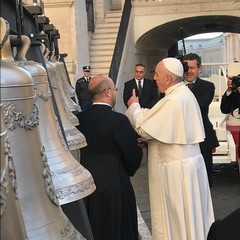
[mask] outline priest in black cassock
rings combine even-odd
[[[88,110],[77,114],[80,124],[77,128],[83,133],[87,141],[87,146],[81,149],[81,164],[90,171],[94,179],[96,186],[96,191],[92,194],[84,199],[85,204],[94,237],[94,240],[138,240],[138,228],[136,202],[133,188],[129,178],[134,175],[140,165],[142,157],[142,151],[138,144],[137,134],[133,129],[127,117],[120,113],[113,111],[112,108],[115,104],[117,91],[113,81],[108,76],[100,75],[96,75],[89,83],[89,88],[93,102],[93,106]]]

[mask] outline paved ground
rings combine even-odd
[[[221,219],[236,209],[240,207],[240,175],[238,171],[238,167],[235,163],[235,165],[214,165],[213,186],[211,189],[214,211],[215,215],[215,219]],[[151,228],[150,209],[149,202],[148,179],[148,172],[146,158],[144,158],[142,164],[140,168],[132,179],[132,183],[135,190],[137,204],[139,211],[139,230],[142,240],[151,240]]]

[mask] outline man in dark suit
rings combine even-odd
[[[141,107],[144,108],[151,108],[157,103],[158,99],[158,92],[156,84],[156,82],[152,80],[144,78],[146,72],[145,70],[145,66],[142,64],[136,64],[135,69],[135,78],[134,78],[130,80],[125,83],[124,88],[123,98],[125,106],[128,108],[127,102],[132,95],[132,90],[135,89],[136,93],[139,98],[139,102]]]
[[[90,70],[91,70],[90,66],[83,66],[83,76],[79,79],[78,79],[76,83],[75,90],[78,100],[78,102],[80,106],[82,111],[85,111],[91,107],[92,103],[91,97],[89,92],[88,87],[89,82],[91,79],[90,74]]]
[[[92,194],[84,199],[90,223],[94,236],[94,240],[138,240],[138,229],[136,203],[134,191],[130,181],[130,176],[133,176],[140,165],[142,157],[142,151],[137,142],[137,135],[126,116],[120,113],[112,111],[112,107],[115,106],[117,90],[112,79],[104,75],[97,75],[89,82],[89,90],[92,96],[93,105],[87,112],[80,112],[77,114],[80,124],[77,128],[83,133],[86,138],[88,144],[85,148],[81,148],[81,164],[90,171],[94,179],[96,186],[96,191]]]
[[[201,112],[205,131],[206,138],[205,138],[204,142],[200,143],[200,147],[205,163],[207,171],[210,188],[212,185],[212,180],[213,158],[212,153],[213,149],[219,146],[219,143],[217,138],[216,133],[211,122],[210,121],[208,116],[209,108],[214,96],[215,88],[214,84],[210,82],[199,78],[199,74],[202,70],[201,59],[197,54],[193,53],[189,53],[183,57],[183,62],[187,63],[188,69],[184,74],[184,80],[186,84],[193,93],[197,100],[200,107]]]

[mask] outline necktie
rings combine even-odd
[[[193,83],[190,83],[186,85],[190,90],[193,88]]]
[[[138,83],[139,96],[141,96],[142,90],[141,80],[139,80]]]

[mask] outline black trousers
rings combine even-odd
[[[207,172],[209,184],[210,187],[212,187],[212,180],[213,164],[213,160],[212,151],[211,149],[209,150],[203,151],[201,152],[203,156]]]

